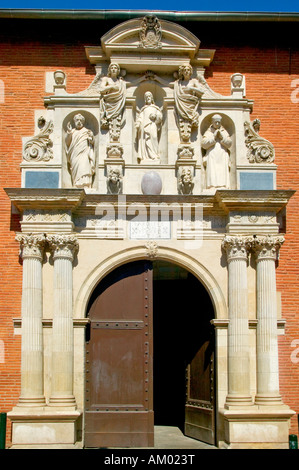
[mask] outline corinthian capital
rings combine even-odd
[[[222,242],[222,247],[226,253],[228,262],[235,259],[243,259],[241,260],[247,259],[249,249],[251,248],[252,238],[251,236],[231,235],[226,235]]]
[[[43,257],[45,244],[46,240],[44,234],[28,234],[18,233],[15,238],[20,244],[20,254],[23,259],[28,258],[36,258],[42,261]]]
[[[283,243],[285,239],[282,235],[273,236],[269,235],[259,236],[254,237],[252,248],[255,253],[257,262],[263,259],[269,259],[276,260],[278,252]]]
[[[79,245],[77,239],[74,235],[52,234],[47,236],[47,240],[54,260],[58,258],[65,258],[73,261],[75,255],[78,250]]]

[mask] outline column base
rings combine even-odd
[[[279,394],[270,396],[271,395],[261,394],[257,394],[255,398],[255,404],[259,406],[276,406],[283,405],[282,397]]]
[[[48,406],[53,407],[69,407],[76,408],[76,401],[74,396],[58,396],[56,397],[52,396],[49,400]]]
[[[296,413],[284,405],[280,408],[264,410],[254,406],[250,409],[230,410],[221,410],[222,417],[224,422],[224,440],[223,447],[234,449],[288,449],[289,447],[289,433],[290,419]]]
[[[46,401],[44,396],[40,396],[38,397],[20,397],[19,399],[18,406],[23,407],[41,407],[46,406]]]
[[[232,407],[242,407],[253,406],[253,401],[251,396],[249,395],[229,395],[226,397],[225,408],[225,409],[229,409]]]
[[[20,407],[16,407],[7,415],[12,424],[12,447],[19,446],[25,447],[30,446],[45,446],[70,445],[74,446],[77,442],[78,426],[79,419],[82,414],[78,411],[58,411],[50,410],[46,407],[38,409],[25,409]]]

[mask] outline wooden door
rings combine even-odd
[[[215,390],[214,335],[211,328],[207,324],[205,329],[199,329],[200,346],[188,363],[186,373],[186,383],[187,387],[186,394],[185,419],[185,435],[210,444],[215,445]]]
[[[86,395],[85,428],[85,447],[150,447],[154,445],[153,388],[152,365],[152,266],[148,261],[130,263],[118,268],[103,279],[95,290],[89,305],[90,330],[87,334],[86,357]]]

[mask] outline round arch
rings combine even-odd
[[[204,285],[210,296],[213,306],[215,314],[215,318],[227,319],[227,307],[223,293],[216,279],[207,268],[191,256],[172,248],[159,246],[154,259],[167,261],[186,269],[192,274]],[[89,299],[93,291],[99,282],[108,274],[116,268],[122,265],[130,262],[149,258],[145,250],[144,246],[137,246],[123,250],[113,255],[108,257],[95,267],[84,280],[75,300],[74,311],[74,318],[81,318],[86,317],[86,311]]]

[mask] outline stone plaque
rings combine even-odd
[[[130,228],[129,235],[131,239],[171,239],[171,230],[170,221],[130,221]]]

